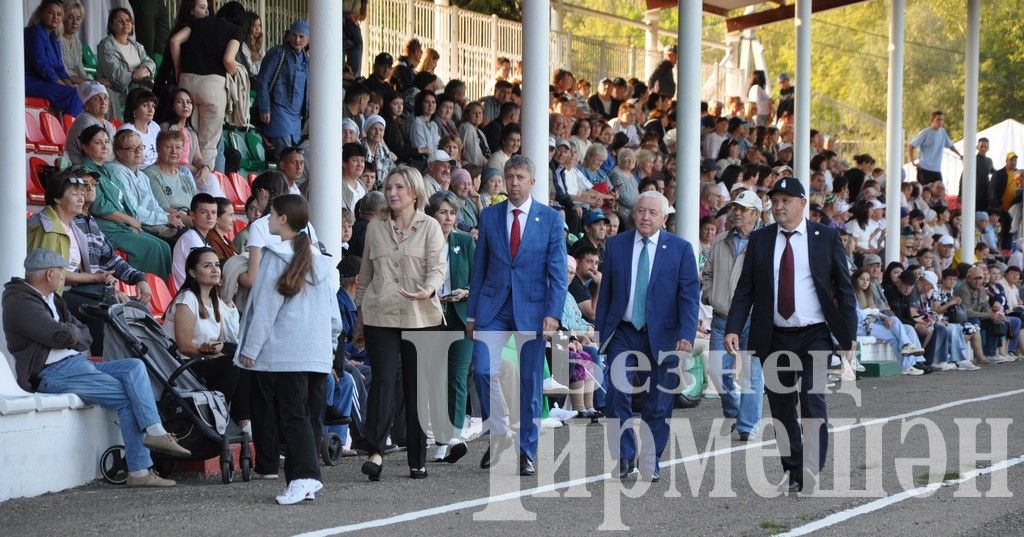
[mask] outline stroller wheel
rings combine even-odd
[[[222,481],[225,485],[232,482],[234,469],[233,466],[233,460],[230,448],[230,444],[227,435],[222,436],[221,449],[221,454],[220,458],[221,464],[221,473]]]
[[[251,447],[250,443],[251,441],[248,434],[243,434],[243,442],[241,447],[240,464],[242,482],[248,482],[252,479],[253,461]]]
[[[123,445],[115,445],[105,450],[100,459],[100,468],[102,476],[108,483],[120,485],[126,483],[128,479],[128,469]]]
[[[343,445],[339,435],[335,433],[328,433],[323,438],[321,442],[321,456],[325,465],[330,466],[335,466],[341,463]]]

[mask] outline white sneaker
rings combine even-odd
[[[443,445],[437,446],[432,462],[443,462],[444,458],[447,456],[449,447],[447,444]]]
[[[578,415],[577,411],[564,410],[555,405],[549,411],[549,417],[556,419],[563,422],[574,418]]]
[[[990,358],[990,360],[996,363],[1005,363],[1009,361],[1010,361],[1008,357],[1004,355],[998,354]]]
[[[956,369],[960,371],[969,371],[980,370],[981,368],[975,365],[971,361],[963,360],[965,361],[957,362]]]
[[[949,371],[947,370],[952,370],[956,369],[957,366],[950,362],[944,362],[935,367],[939,367],[942,370]]]
[[[550,417],[541,420],[541,428],[558,428],[563,426],[563,423],[557,419]]]
[[[911,344],[906,344],[901,349],[901,354],[906,355],[911,355],[915,356],[924,354],[925,349],[915,346]]]
[[[322,489],[323,485],[320,481],[313,479],[296,479],[291,482],[282,494],[276,497],[276,502],[280,505],[293,505],[308,499],[315,499],[315,493]]]
[[[851,363],[851,368],[856,372],[865,372],[866,368],[862,365],[860,361],[856,359],[854,359]]]
[[[925,373],[921,370],[916,368],[911,367],[903,370],[901,374],[911,376],[916,376],[924,374]]]
[[[544,378],[543,385],[543,393],[549,395],[561,395],[566,394],[570,391],[568,387],[559,383],[552,377]]]

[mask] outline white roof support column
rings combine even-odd
[[[964,157],[964,178],[961,195],[963,202],[960,247],[962,260],[972,260],[975,244],[975,213],[978,209],[976,195],[977,170],[976,163],[978,96],[980,41],[980,0],[967,0],[967,32],[965,80],[964,131],[963,153]],[[980,210],[988,210],[986,206]],[[1003,224],[1009,226],[1010,221]]]
[[[455,46],[451,40],[452,30],[450,0],[434,0],[433,23],[433,31],[435,47],[439,54],[438,64],[434,72],[445,82],[453,78],[452,73],[452,52]]]
[[[5,231],[0,234],[0,249],[4,254],[0,259],[0,283],[5,284],[13,277],[24,275],[23,266],[27,245],[25,229],[26,197],[26,158],[24,147],[25,74],[22,17],[22,2],[0,2],[0,50],[4,51],[0,56],[0,124],[6,125],[5,134],[0,143],[0,162],[4,162],[6,179],[0,183],[0,218],[7,223],[1,226]],[[24,393],[16,384],[12,369],[0,364],[0,394],[20,395]],[[6,340],[0,330],[0,349],[6,351]]]
[[[310,0],[309,11],[313,44],[310,61],[309,99],[314,113],[310,114],[309,123],[310,136],[309,179],[310,220],[315,228],[320,242],[333,257],[340,259],[341,234],[342,184],[339,174],[343,164],[341,151],[343,136],[342,123],[337,119],[343,116],[343,97],[338,99],[338,89],[343,87],[343,73],[336,63],[336,51],[342,51],[342,4],[334,0]],[[333,277],[338,278],[337,274],[332,271]]]
[[[661,51],[659,35],[660,9],[645,11],[645,21],[647,25],[645,32],[645,51],[644,74],[648,78],[660,61]]]
[[[794,128],[795,132],[794,163],[794,174],[802,183],[806,192],[810,191],[810,170],[809,166],[810,158],[811,100],[811,28],[812,0],[797,0],[795,22],[797,38],[796,51],[795,116]],[[805,211],[805,216],[809,209],[809,203]]]
[[[567,45],[570,42],[564,38],[564,14],[565,12],[563,0],[551,0],[550,21],[551,30],[554,34],[552,42],[550,57],[550,65],[554,68],[559,68],[571,70],[571,51]]]
[[[906,0],[890,0],[889,23],[889,46],[888,101],[886,167],[886,246],[883,259],[887,263],[900,260],[899,242],[900,238],[900,209],[903,155],[905,150],[904,146],[902,117],[903,109],[903,85],[905,25],[905,14]]]
[[[522,127],[522,141],[521,154],[527,157],[533,162],[536,172],[536,181],[532,191],[533,198],[546,205],[549,200],[548,159],[549,120],[548,111],[548,92],[550,71],[549,44],[551,1],[547,0],[531,0],[523,3],[522,23],[524,36],[536,36],[523,38],[523,71],[521,123]]]
[[[669,200],[675,202],[676,214],[676,233],[696,248],[699,243],[699,216],[700,118],[702,4],[691,0],[678,0],[678,73],[676,118],[677,123],[676,174],[677,179],[676,200]]]

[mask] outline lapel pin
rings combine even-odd
[[[662,245],[662,249],[664,250],[667,249],[667,245]]]
[[[540,222],[540,218],[539,217],[535,217],[535,222]]]
[[[455,254],[459,254],[461,250],[461,247],[459,246],[455,246],[452,250]]]
[[[817,236],[821,234],[820,233],[819,231],[815,231],[814,234],[815,235]]]

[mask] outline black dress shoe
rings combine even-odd
[[[634,459],[619,459],[619,471],[618,475],[619,479],[625,479],[638,473]]]
[[[751,433],[745,432],[740,432],[738,435],[738,441],[742,442],[746,442],[749,440],[750,434]]]
[[[532,476],[536,474],[535,466],[533,460],[529,456],[521,454],[519,462],[519,472],[520,476]]]
[[[511,438],[506,437],[493,441],[494,453],[492,454],[490,445],[481,459],[480,464],[480,469],[487,469],[494,465],[496,465],[502,453],[506,448],[511,446]]]
[[[468,450],[465,443],[459,443],[449,447],[448,454],[443,459],[444,462],[451,464],[455,463],[467,454]]]
[[[428,477],[428,474],[426,468],[420,468],[418,469],[410,468],[410,479],[424,479]]]
[[[787,492],[792,493],[796,493],[801,491],[803,487],[800,479],[791,472],[788,472],[788,485]]]
[[[383,468],[383,460],[381,464],[374,463],[371,461],[367,461],[362,464],[361,471],[363,474],[367,475],[370,481],[380,481]]]

